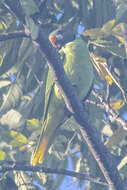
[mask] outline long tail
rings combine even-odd
[[[45,135],[45,132],[47,125],[48,120],[45,120],[42,126],[42,128],[40,136],[38,143],[38,144],[32,157],[32,165],[34,166],[38,163],[42,163],[44,159],[44,156],[48,146],[49,137]]]
[[[43,137],[42,141],[37,149],[34,154],[32,160],[32,165],[34,166],[38,163],[42,164],[41,163],[43,162],[45,153],[47,149],[48,143],[48,139],[49,141],[48,137],[44,136],[46,137]]]
[[[56,83],[52,82],[51,87],[48,93],[47,98],[44,109],[44,117],[41,133],[38,144],[36,148],[35,152],[32,158],[32,164],[34,167],[37,163],[41,163],[43,162],[45,153],[48,147],[48,145],[49,137],[47,136],[45,136],[45,132],[47,127],[48,122],[47,113],[48,115],[48,110],[50,103],[53,93],[54,85]]]

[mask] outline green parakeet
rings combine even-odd
[[[60,52],[61,55],[64,55],[63,67],[64,67],[65,72],[78,94],[80,99],[83,100],[87,95],[91,88],[93,81],[93,67],[90,58],[86,43],[85,43],[83,39],[79,38],[74,40],[74,36],[70,33],[62,33],[58,30],[57,33],[52,33],[49,38],[49,39],[53,45],[53,46],[61,48],[59,52]],[[42,163],[44,159],[44,157],[50,146],[53,140],[54,135],[53,135],[58,125],[59,125],[66,119],[67,115],[66,107],[63,99],[56,84],[53,85],[53,80],[50,71],[48,73],[46,86],[45,97],[45,107],[47,107],[47,102],[48,106],[47,113],[42,126],[42,131],[41,133],[39,142],[34,154],[32,158],[32,164],[35,165],[38,163]]]

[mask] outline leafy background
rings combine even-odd
[[[24,14],[33,18],[35,22],[41,26],[47,35],[56,28],[66,27],[74,31],[79,36],[82,32],[84,37],[89,43],[89,49],[91,53],[91,59],[94,59],[95,73],[93,92],[87,100],[85,104],[91,121],[94,125],[101,133],[102,139],[116,157],[122,161],[118,163],[118,168],[125,183],[127,183],[127,169],[126,164],[127,160],[126,155],[127,153],[126,132],[122,127],[120,122],[119,124],[114,116],[119,116],[123,122],[127,118],[125,98],[127,90],[126,86],[127,78],[127,65],[126,55],[124,47],[124,42],[120,28],[120,23],[126,21],[127,13],[127,0],[119,0],[119,7],[116,8],[114,0],[46,0],[14,0],[15,5],[23,9],[23,13],[19,11],[19,16],[20,20],[5,6],[4,1],[0,3],[0,34],[8,34],[15,31],[19,32],[24,30],[22,21]],[[48,68],[44,57],[41,53],[36,45],[32,43],[31,39],[24,37],[16,38],[0,41],[0,161],[1,165],[6,165],[11,161],[19,162],[23,165],[31,163],[31,156],[37,142],[41,127],[42,113],[43,115],[45,85]],[[87,146],[83,141],[76,124],[73,118],[69,118],[57,131],[56,136],[50,149],[49,154],[44,162],[44,166],[55,168],[67,168],[81,173],[85,173],[91,176],[103,178],[102,174],[90,152]],[[12,187],[12,189],[39,189],[38,184],[45,190],[50,189],[54,190],[59,189],[79,189],[92,190],[94,189],[107,190],[107,187],[87,181],[86,182],[69,177],[65,177],[62,175],[55,175],[41,173],[23,172],[8,172],[4,178],[1,173],[0,188],[5,189]],[[27,25],[31,26],[32,38],[36,37],[37,31],[36,25],[28,21]],[[111,109],[107,111],[103,103],[98,100],[100,96]],[[99,65],[99,74],[96,70],[97,68],[96,64]],[[110,114],[112,109],[114,115]]]

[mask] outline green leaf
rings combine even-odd
[[[1,19],[0,24],[0,30],[8,29],[7,28],[7,24],[3,21]]]
[[[119,24],[120,23],[126,22],[127,20],[127,4],[123,3],[120,3],[117,8],[116,11],[116,20],[115,25]]]
[[[19,48],[20,46],[21,40],[17,39],[10,39],[12,40],[7,40],[2,42],[1,40],[0,45],[0,55],[2,55],[7,54],[4,57],[3,62],[0,68],[0,75],[2,75],[9,71],[9,69],[13,67],[15,64],[16,66],[17,61],[17,57]]]
[[[27,129],[31,131],[34,131],[40,128],[40,121],[38,119],[34,118],[30,119],[32,120],[27,120]]]
[[[6,156],[6,153],[4,151],[0,150],[0,161],[3,160],[5,160]]]
[[[27,144],[28,140],[24,135],[16,131],[12,130],[11,129],[10,134],[13,140],[9,143],[10,145],[15,146],[21,146]]]
[[[7,86],[11,84],[11,81],[9,80],[1,80],[0,83],[0,89],[2,89],[2,88]]]
[[[3,102],[0,108],[0,114],[2,115],[11,108],[14,108],[18,102],[20,98],[22,95],[22,89],[20,85],[22,84],[14,83],[16,84],[12,84],[7,93],[8,94],[4,94],[3,97]],[[23,82],[22,80],[21,82]]]
[[[23,171],[17,171],[19,172],[15,172],[14,177],[15,175],[15,182],[18,187],[18,190],[38,190],[38,188],[34,186],[32,177],[28,174]]]
[[[112,41],[102,40],[97,40],[92,42],[90,42],[97,46],[104,48],[105,50],[109,52],[113,55],[118,56],[125,59],[126,57],[127,59],[127,56],[125,50],[124,44],[120,43],[113,43]]]
[[[2,66],[4,59],[6,55],[5,51],[3,54],[3,55],[0,56],[0,68]]]
[[[12,109],[10,110],[0,118],[0,124],[5,125],[6,125],[10,128],[9,129],[21,127],[21,126],[25,125],[25,120],[20,112],[19,112],[16,110]]]
[[[29,28],[32,39],[35,40],[37,39],[39,31],[39,26],[36,25],[32,19],[28,16],[25,17],[25,18],[28,29]]]
[[[127,168],[127,155],[125,155],[123,159],[121,161],[117,167],[119,171],[120,170],[122,169],[126,166]]]
[[[106,136],[111,137],[113,135],[113,131],[111,126],[108,124],[106,124],[102,130],[102,134]]]
[[[107,147],[112,147],[117,145],[121,143],[122,139],[123,141],[127,135],[127,131],[126,131],[122,128],[118,128],[109,139],[109,140],[106,141],[105,144]]]
[[[31,55],[35,54],[35,48],[32,43],[31,40],[32,39],[23,39],[23,40],[20,47],[18,54],[18,61],[21,63],[23,63],[28,60],[28,59]]]
[[[24,10],[26,15],[29,16],[38,12],[39,12],[39,10],[37,6],[38,5],[36,5],[34,0],[20,0],[20,2],[22,6],[22,7]]]

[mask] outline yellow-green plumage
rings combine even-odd
[[[61,54],[65,54],[64,63],[64,69],[69,79],[74,86],[80,99],[82,100],[88,93],[91,87],[93,80],[93,69],[92,64],[90,60],[89,54],[86,43],[81,39],[77,39],[72,42],[67,43],[64,47],[61,48],[60,52]],[[58,87],[54,84],[53,94],[52,94],[48,108],[48,112],[47,117],[42,127],[42,131],[40,139],[40,141],[35,152],[33,156],[33,160],[32,164],[35,165],[38,163],[42,163],[46,152],[47,152],[49,147],[51,144],[53,140],[53,138],[52,138],[57,126],[65,120],[66,118],[65,104],[59,91]],[[45,104],[47,103],[50,91],[51,88],[53,84],[53,80],[49,70],[47,79],[45,99]]]

